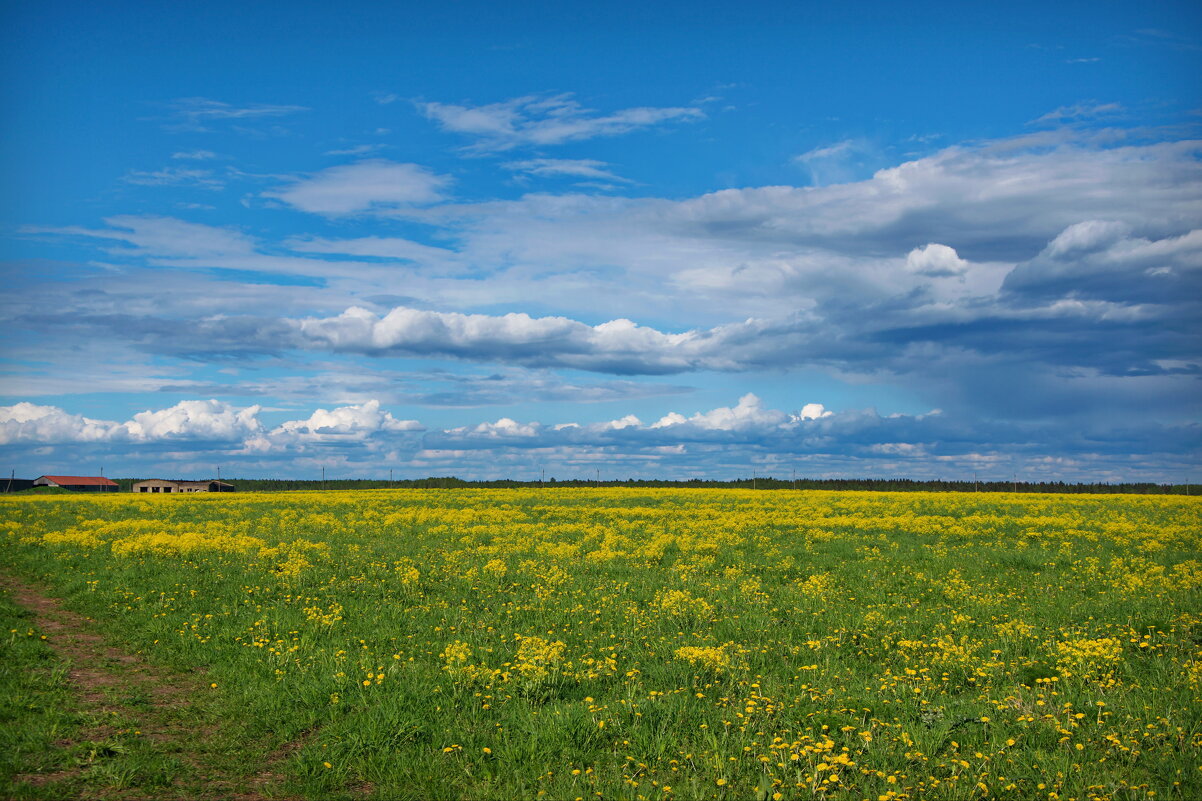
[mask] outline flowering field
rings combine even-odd
[[[207,700],[247,742],[246,775],[269,750],[287,746],[280,767],[288,794],[318,798],[865,798],[1197,798],[1202,792],[1202,504],[1183,497],[565,489],[540,491],[422,490],[175,497],[43,497],[0,501],[5,569],[98,621],[112,642],[175,670],[203,671]]]

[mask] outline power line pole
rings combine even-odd
[[[797,486],[796,469],[794,467],[792,470],[792,479],[793,487],[796,492]]]
[[[544,484],[545,474],[545,469],[540,467],[540,488],[543,488]]]
[[[323,491],[325,488],[325,469],[323,465],[321,475],[321,487]]]
[[[393,470],[394,469],[390,468],[389,475],[389,487],[390,489],[394,488],[393,475]]]
[[[974,492],[978,492],[979,491],[978,482],[978,477],[976,472],[974,470]]]

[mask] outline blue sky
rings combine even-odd
[[[954,477],[1182,481],[1198,471],[1202,301],[1202,13],[1194,3],[653,3],[233,4],[45,3],[4,7],[3,99],[11,125],[0,147],[6,179],[0,198],[5,323],[0,385],[0,448],[18,474],[206,475],[366,477],[396,475],[669,477],[771,475]]]

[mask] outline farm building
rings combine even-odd
[[[33,487],[43,486],[58,487],[81,492],[115,492],[119,490],[119,485],[111,480],[103,477],[73,476],[59,476],[43,475],[33,481]]]
[[[234,485],[217,480],[201,481],[191,481],[152,479],[134,483],[130,490],[135,493],[184,493],[207,492],[231,492],[235,491]]]

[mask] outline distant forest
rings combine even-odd
[[[1140,483],[1086,483],[1003,481],[923,481],[907,479],[814,479],[800,478],[795,481],[768,477],[749,478],[727,481],[694,479],[682,481],[633,479],[613,481],[597,481],[581,479],[534,481],[501,480],[472,481],[450,476],[399,480],[353,479],[303,480],[295,479],[251,479],[223,478],[242,492],[265,492],[404,488],[437,489],[472,488],[608,487],[719,488],[770,490],[867,490],[872,491],[999,492],[1125,494],[1199,494],[1199,485]],[[127,492],[139,478],[116,478],[122,492]]]

